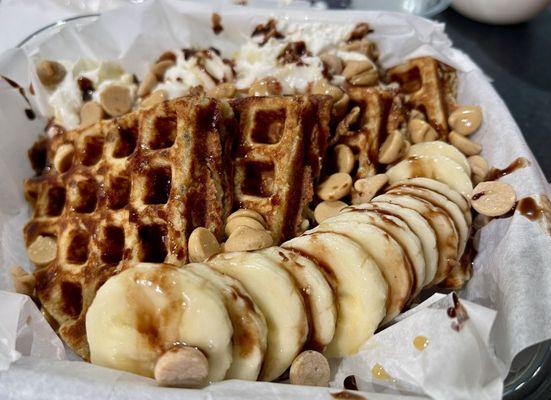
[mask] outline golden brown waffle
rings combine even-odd
[[[417,110],[426,115],[428,121],[436,130],[440,135],[441,138],[445,138],[449,132],[447,120],[449,112],[455,108],[456,77],[455,72],[451,67],[445,65],[430,57],[423,57],[411,60],[404,64],[392,68],[387,71],[387,79],[392,82],[398,82],[400,85],[400,92],[404,94],[406,103],[409,107]]]
[[[332,102],[329,96],[296,96],[294,97],[253,97],[237,99],[231,103],[239,123],[237,131],[237,143],[234,152],[235,173],[234,178],[234,199],[239,207],[252,209],[263,215],[276,243],[297,236],[302,217],[302,212],[313,197],[313,188],[321,170],[322,160],[326,151],[329,132],[329,124]]]
[[[59,325],[59,335],[83,358],[88,359],[89,353],[85,330],[85,314],[100,286],[111,276],[119,272],[132,262],[165,262],[177,265],[187,262],[187,237],[195,227],[204,226],[220,237],[225,218],[231,207],[231,183],[226,172],[223,151],[227,141],[223,123],[224,105],[212,99],[188,97],[166,102],[149,109],[137,111],[117,119],[102,121],[88,128],[63,133],[53,138],[48,145],[47,166],[42,174],[25,182],[26,195],[34,206],[34,216],[24,229],[27,247],[39,234],[57,237],[57,258],[49,265],[36,271],[37,295],[43,307]],[[58,164],[63,172],[54,169],[54,156],[59,147],[66,144],[74,145],[74,156]]]

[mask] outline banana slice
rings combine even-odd
[[[103,366],[131,372],[150,377],[154,376],[154,369],[157,359],[170,348],[179,343],[197,347],[205,353],[210,365],[208,380],[213,381],[223,380],[232,361],[232,349],[231,344],[233,329],[221,295],[209,282],[189,271],[165,264],[149,264],[143,263],[130,268],[111,278],[99,289],[93,302],[86,315],[86,328],[92,363]]]
[[[322,270],[335,291],[337,296],[338,314],[335,334],[331,343],[327,346],[326,353],[327,357],[340,357],[357,353],[359,349],[372,335],[385,316],[387,292],[387,285],[380,271],[372,259],[361,247],[348,237],[340,234],[330,233],[311,233],[292,239],[281,246],[293,250],[315,262]]]
[[[202,263],[192,263],[185,266],[186,269],[207,280],[221,293],[233,326],[233,361],[226,375],[226,379],[256,380],[259,375],[267,345],[267,328],[266,321],[263,315],[239,281],[227,275],[222,274]]]
[[[323,351],[333,338],[335,331],[337,313],[333,291],[331,287],[315,263],[295,252],[279,247],[272,247],[258,252],[285,268],[287,272],[291,274],[297,284],[304,299],[309,321],[309,337],[306,343],[305,348]]]
[[[221,254],[209,260],[207,264],[219,272],[229,275],[240,281],[264,315],[268,326],[267,347],[259,379],[269,381],[276,379],[288,368],[305,343],[308,333],[307,317],[304,304],[301,296],[292,277],[281,267],[267,257],[256,252],[234,252]]]
[[[413,289],[410,298],[414,297],[422,290],[425,277],[425,264],[422,246],[419,239],[404,221],[399,218],[383,213],[353,206],[346,208],[347,212],[338,215],[334,217],[335,222],[339,220],[346,221],[355,221],[361,223],[366,223],[374,225],[382,229],[399,243],[406,254],[413,269]]]
[[[367,209],[382,214],[393,216],[400,219],[405,222],[408,226],[419,239],[421,243],[423,252],[423,256],[425,263],[425,277],[421,287],[424,287],[433,280],[437,270],[438,260],[438,255],[436,235],[434,231],[425,218],[424,218],[416,211],[393,204],[380,202],[382,203],[366,203],[347,208],[343,212],[349,211],[355,209]]]
[[[399,195],[406,194],[429,201],[429,202],[445,211],[454,223],[459,236],[459,241],[458,260],[461,256],[465,248],[469,235],[469,227],[459,207],[454,203],[450,201],[444,196],[431,190],[423,188],[415,187],[401,186],[397,184],[389,189],[386,193]]]
[[[467,159],[457,148],[452,145],[442,141],[431,141],[429,142],[424,142],[412,145],[408,150],[407,157],[420,156],[444,156],[449,158],[459,164],[466,174],[470,177],[471,173],[471,169]]]
[[[383,230],[373,225],[354,221],[349,212],[349,221],[345,221],[345,217],[327,219],[311,232],[332,232],[346,235],[362,246],[375,261],[388,285],[388,294],[386,306],[386,316],[383,323],[391,320],[398,315],[407,303],[412,292],[414,278],[412,265],[399,244]]]
[[[459,242],[458,234],[452,221],[444,211],[425,200],[420,199],[407,195],[384,194],[373,199],[373,202],[385,202],[412,209],[420,213],[427,221],[431,226],[435,232],[438,246],[439,260],[436,274],[433,280],[429,285],[434,285],[443,281],[457,261]]]
[[[456,162],[448,157],[436,155],[434,156],[415,156],[409,157],[403,160],[389,169],[386,173],[389,177],[389,183],[393,184],[409,178],[424,177],[437,180],[446,184],[466,197],[469,197],[473,189],[469,174],[468,176],[461,166]]]
[[[465,197],[445,184],[436,180],[427,178],[420,177],[418,178],[414,178],[398,182],[396,184],[427,188],[441,194],[457,205],[463,213],[469,227],[472,223],[472,219],[471,208]]]

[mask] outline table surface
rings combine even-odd
[[[534,19],[526,23],[509,26],[496,26],[479,23],[468,19],[451,9],[449,9],[434,18],[446,24],[446,31],[456,46],[470,55],[473,59],[493,81],[495,87],[504,100],[521,129],[530,147],[543,170],[548,181],[551,181],[551,73],[549,67],[551,63],[551,7],[547,9]]]

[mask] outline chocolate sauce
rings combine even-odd
[[[82,100],[85,102],[89,101],[93,98],[92,97],[94,90],[93,83],[90,79],[81,76],[77,79],[77,83],[81,92]]]
[[[471,200],[474,201],[478,200],[480,198],[485,195],[485,192],[483,191],[476,193],[472,196]]]
[[[343,384],[345,389],[349,390],[353,390],[357,391],[359,389],[358,388],[355,376],[353,375],[348,375],[344,380]]]
[[[538,222],[547,235],[551,236],[551,202],[547,196],[541,194],[540,199],[541,206],[533,197],[527,197],[520,199],[517,203],[515,210],[524,217],[531,221]]]
[[[458,297],[456,293],[452,291],[452,299],[454,305],[447,309],[447,313],[448,317],[454,320],[451,325],[451,328],[456,331],[459,332],[465,323],[469,318],[469,316],[466,310],[460,302]]]
[[[270,19],[266,24],[260,24],[256,26],[251,35],[251,37],[262,36],[261,43],[260,41],[260,46],[264,45],[270,38],[280,39],[284,38],[284,35],[277,31],[276,21],[274,19]]]
[[[348,43],[359,40],[363,39],[366,36],[373,31],[369,26],[367,23],[363,22],[364,23],[358,23],[350,34],[349,38],[348,39]]]
[[[526,218],[532,221],[538,220],[539,218],[543,217],[543,211],[537,203],[534,198],[530,197],[526,197],[519,200],[516,207],[517,211]]]
[[[331,395],[334,399],[345,400],[367,400],[366,398],[360,395],[344,390],[343,391],[334,393],[331,393]]]
[[[219,13],[213,13],[211,17],[212,27],[213,31],[216,35],[220,34],[223,30],[223,26],[221,25],[221,21],[222,19]]]
[[[514,172],[519,169],[524,168],[530,165],[530,161],[523,157],[517,158],[506,167],[502,169],[492,168],[489,172],[486,178],[487,181],[493,181],[510,174]]]
[[[24,109],[25,114],[29,120],[34,120],[36,117],[36,115],[32,108],[31,104],[27,96],[26,97],[25,89],[20,86],[19,84],[12,80],[4,76],[0,77],[9,84],[12,88],[17,89],[20,94],[24,99],[28,105],[29,107]]]
[[[48,139],[45,137],[39,137],[39,138],[28,151],[28,157],[30,161],[33,171],[38,175],[43,171],[46,166],[47,159]]]
[[[311,53],[307,49],[306,45],[303,41],[289,42],[282,51],[277,58],[278,62],[282,64],[296,64],[297,66],[301,66],[305,65],[302,59],[303,56],[311,56]]]

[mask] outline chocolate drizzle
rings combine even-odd
[[[311,56],[311,53],[307,50],[306,45],[303,41],[289,42],[282,51],[277,58],[278,62],[282,64],[295,64],[298,66],[304,66],[305,64],[302,59],[303,56]]]
[[[469,318],[469,316],[465,308],[462,306],[456,293],[452,291],[453,306],[447,309],[447,314],[449,318],[454,319],[451,325],[451,328],[456,331],[459,332]]]
[[[359,389],[358,388],[355,376],[353,375],[348,375],[344,380],[343,384],[345,389],[349,390],[353,390],[357,391]]]
[[[1,76],[1,78],[5,81],[13,88],[17,90],[24,99],[28,105],[28,108],[25,108],[24,111],[25,114],[29,120],[34,120],[36,117],[36,115],[32,108],[31,104],[26,94],[25,89],[21,87],[18,83],[5,76]]]
[[[221,21],[222,19],[220,15],[221,14],[216,13],[212,13],[211,18],[212,27],[213,31],[216,35],[219,35],[223,30],[223,26],[221,25]]]
[[[539,204],[534,197],[526,197],[519,200],[516,205],[515,210],[517,212],[524,217],[531,221],[538,222],[547,235],[551,236],[551,202],[547,196],[541,194]]]
[[[519,157],[514,160],[506,167],[502,169],[494,168],[490,170],[486,178],[486,181],[493,181],[510,174],[514,172],[519,169],[527,167],[531,164],[529,160],[523,157]]]
[[[277,32],[276,22],[274,19],[270,19],[266,24],[260,24],[256,26],[251,35],[251,37],[261,36],[260,46],[263,46],[270,38],[281,39],[285,36],[278,31]]]
[[[94,90],[93,83],[90,79],[81,76],[77,79],[77,83],[81,92],[82,100],[85,102],[89,101],[93,98],[92,97]]]

